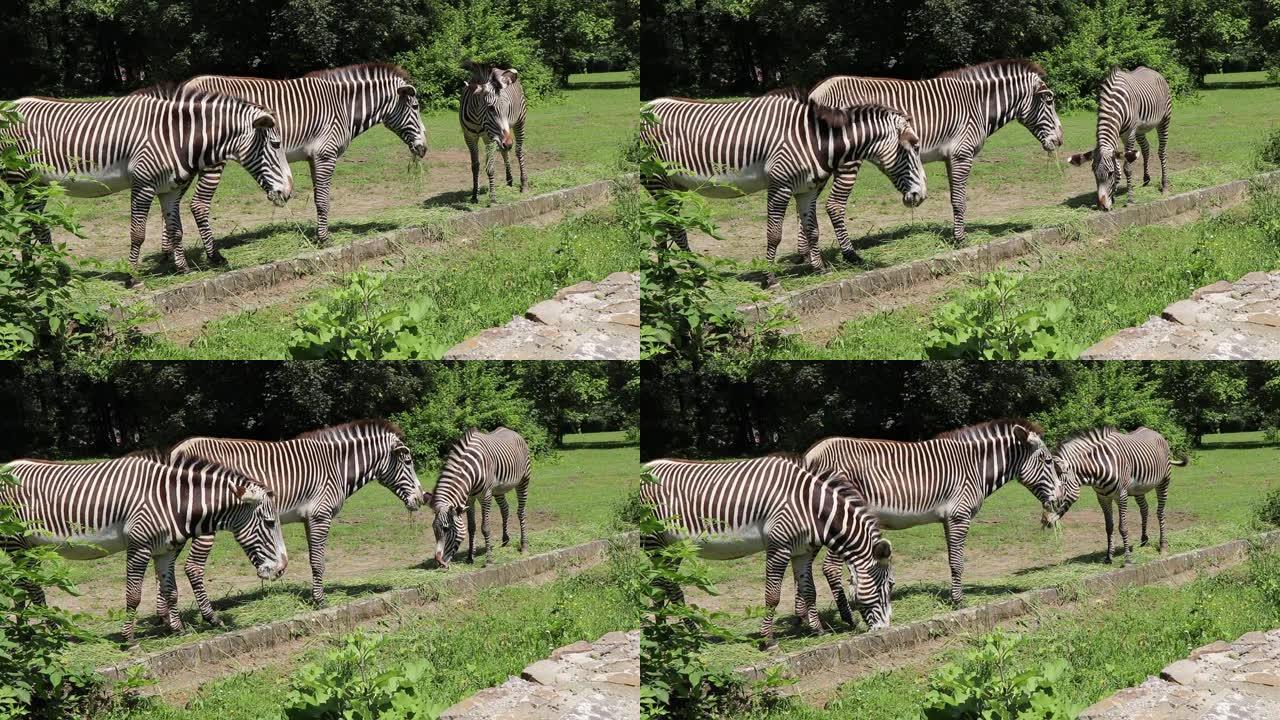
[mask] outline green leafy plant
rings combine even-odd
[[[1262,499],[1256,502],[1253,509],[1253,517],[1260,523],[1267,526],[1280,528],[1280,488],[1273,488]]]
[[[428,699],[428,689],[422,681],[427,672],[428,660],[424,659],[392,667],[374,661],[374,655],[384,643],[382,635],[357,632],[343,638],[342,645],[329,653],[319,662],[306,665],[295,674],[284,702],[285,716],[290,720],[435,720],[446,707]]]
[[[1059,686],[1068,667],[1067,661],[1057,658],[1039,667],[1026,665],[1015,661],[1014,654],[1022,639],[1020,635],[998,631],[982,637],[977,647],[958,661],[946,664],[931,675],[922,713],[927,720],[1072,720],[1082,708],[1069,702]]]
[[[1255,156],[1255,168],[1265,171],[1280,168],[1280,126],[1271,130],[1260,144]]]
[[[384,307],[381,298],[385,275],[359,270],[344,277],[341,285],[327,300],[306,306],[298,312],[289,342],[291,356],[296,359],[336,359],[359,360],[394,359],[439,359],[448,347],[433,341],[428,332],[427,322],[435,303],[429,298],[423,296],[402,309]]]
[[[926,351],[930,359],[979,359],[1002,360],[1025,359],[1061,359],[1075,357],[1079,351],[1063,337],[1059,326],[1070,310],[1070,303],[1064,299],[1056,299],[1039,308],[1021,309],[1016,307],[1014,295],[1021,281],[1021,277],[1001,269],[983,275],[980,286],[958,299],[939,308],[932,317],[931,330],[926,340]]]

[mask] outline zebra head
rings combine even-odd
[[[1042,526],[1049,527],[1055,525],[1060,517],[1063,499],[1063,488],[1059,472],[1059,465],[1041,437],[1040,433],[1026,425],[1013,425],[1014,438],[1024,449],[1021,462],[1017,469],[1018,479],[1042,504]]]
[[[852,591],[852,605],[857,608],[870,629],[874,630],[888,626],[892,617],[891,594],[894,584],[891,572],[891,543],[882,537],[876,519],[866,508],[865,498],[857,485],[841,469],[817,473],[819,481],[828,481],[836,501],[830,510],[833,514],[826,522],[833,534],[824,539],[829,549],[823,572],[831,579],[826,564],[836,563],[848,569]],[[803,460],[797,459],[798,463],[804,466]]]
[[[465,84],[468,89],[480,96],[484,107],[483,111],[482,132],[491,141],[497,144],[504,150],[512,149],[515,141],[510,123],[512,112],[512,95],[507,89],[519,82],[518,71],[514,69],[489,68],[487,77],[481,74],[477,67],[473,72],[473,79]]]
[[[230,528],[234,536],[255,568],[260,580],[275,580],[283,575],[288,565],[288,557],[272,491],[254,481],[236,483],[233,491],[238,499],[237,505],[230,518]]]
[[[293,177],[282,144],[282,139],[271,111],[256,106],[251,126],[241,133],[234,158],[243,166],[266,193],[269,200],[278,207],[284,205],[293,194]]]
[[[394,436],[394,441],[383,461],[378,481],[404,503],[409,512],[416,512],[419,508],[424,494],[419,483],[410,448],[399,438]]]
[[[402,80],[402,84],[398,86],[391,106],[383,117],[383,124],[398,136],[409,148],[414,157],[421,159],[427,154],[427,136],[422,122],[416,89],[412,84]]]
[[[880,106],[856,106],[850,110],[850,119],[855,127],[869,125],[875,129],[868,159],[890,178],[897,190],[902,193],[904,206],[917,207],[927,198],[927,192],[925,171],[920,156],[920,140],[908,116],[903,113]]]
[[[432,528],[436,544],[434,556],[439,567],[446,567],[466,536],[467,531],[459,517],[470,501],[470,490],[475,482],[485,471],[484,457],[474,442],[481,434],[474,428],[468,430],[453,448],[447,456],[434,492],[423,492],[424,503],[433,508],[435,515]]]
[[[1120,181],[1121,159],[1125,164],[1134,162],[1137,158],[1137,153],[1133,150],[1125,150],[1105,141],[1100,143],[1092,150],[1072,155],[1068,160],[1072,165],[1079,166],[1090,160],[1097,187],[1097,204],[1100,210],[1108,211],[1112,208],[1114,195]]]
[[[892,616],[891,595],[895,584],[891,571],[891,559],[892,549],[889,540],[880,537],[877,530],[876,537],[872,542],[869,556],[847,562],[847,566],[850,570],[853,593],[853,603],[871,631],[890,626]]]
[[[1033,135],[1039,141],[1046,152],[1052,152],[1063,144],[1063,130],[1056,110],[1054,93],[1041,77],[1035,76],[1036,85],[1022,111],[1019,115],[1019,120]]]

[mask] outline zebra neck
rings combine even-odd
[[[986,133],[988,137],[1019,116],[1027,99],[1025,92],[1019,92],[1015,97],[1013,92],[1021,90],[1015,86],[1019,78],[999,77],[980,82],[981,106],[985,110]]]
[[[389,108],[387,98],[380,92],[381,88],[380,84],[367,82],[353,85],[343,84],[343,102],[352,109],[349,142],[384,120]]]

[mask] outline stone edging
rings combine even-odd
[[[433,242],[450,233],[464,234],[493,227],[515,224],[570,205],[592,201],[606,195],[613,188],[614,180],[604,180],[542,194],[510,204],[477,210],[436,225],[405,228],[364,240],[303,252],[291,258],[229,271],[215,276],[152,292],[137,299],[165,315],[250,291],[264,289],[299,277],[342,268],[352,268],[360,262],[392,253],[399,246]]]
[[[310,612],[288,619],[240,629],[188,644],[151,653],[116,665],[100,667],[96,670],[109,681],[121,681],[131,668],[142,666],[145,676],[156,678],[174,674],[208,661],[218,660],[290,642],[296,638],[321,632],[341,632],[351,629],[361,622],[396,612],[400,607],[429,604],[439,597],[465,595],[487,588],[511,584],[568,565],[593,565],[602,559],[611,543],[634,540],[638,537],[634,532],[625,534],[559,549],[520,560],[451,577],[429,586],[393,590],[337,606]]]
[[[815,313],[843,302],[855,301],[873,295],[910,287],[943,276],[961,271],[990,268],[1000,261],[1025,254],[1043,243],[1060,243],[1071,237],[1068,232],[1055,226],[1029,231],[980,245],[947,252],[916,261],[868,271],[855,276],[781,294],[774,299],[738,306],[750,322],[762,322],[774,306],[786,308],[789,314],[797,317]],[[1177,194],[1160,200],[1090,215],[1081,221],[1083,231],[1099,234],[1134,226],[1155,223],[1204,206],[1230,206],[1242,201],[1253,182],[1269,187],[1280,185],[1280,171],[1271,171],[1250,178]]]
[[[796,651],[760,664],[736,668],[737,673],[750,681],[764,680],[769,669],[781,668],[783,675],[789,677],[806,676],[834,668],[838,665],[901,649],[958,632],[988,632],[1001,621],[1031,613],[1037,606],[1061,604],[1070,601],[1072,595],[1051,587],[1020,593],[1008,599],[950,612],[935,618],[844,638],[828,644]],[[1211,547],[1190,551],[1141,565],[1135,565],[1080,580],[1080,588],[1087,593],[1105,593],[1126,587],[1146,585],[1205,565],[1232,562],[1244,556],[1252,541],[1267,546],[1280,545],[1280,529]]]

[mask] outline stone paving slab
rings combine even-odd
[[[503,326],[489,329],[458,344],[445,353],[445,359],[486,360],[638,360],[640,353],[640,302],[639,273],[615,272],[599,282],[584,281],[558,291],[554,297],[538,303]]]
[[[1266,272],[1254,271],[1233,282],[1223,280],[1198,289],[1189,298],[1175,302],[1139,326],[1123,330],[1097,343],[1082,354],[1082,359],[1124,359],[1147,360],[1193,359],[1280,359],[1280,271]]]
[[[554,651],[549,658],[535,662],[524,669],[519,677],[511,677],[501,685],[481,691],[449,708],[440,715],[440,720],[636,720],[640,711],[640,630],[610,632],[593,643],[580,641]]]
[[[1250,632],[1231,643],[1218,641],[1197,649],[1186,659],[1174,662],[1162,670],[1158,677],[1150,677],[1139,686],[1122,690],[1084,710],[1079,716],[1080,720],[1257,720],[1280,718],[1280,628],[1264,632]]]

